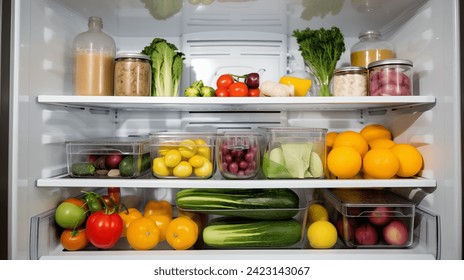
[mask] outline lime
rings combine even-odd
[[[334,225],[328,221],[316,221],[310,225],[307,231],[307,236],[311,247],[317,249],[327,249],[331,248],[336,244],[337,240],[337,231]]]

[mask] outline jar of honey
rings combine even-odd
[[[395,55],[393,45],[389,42],[382,39],[380,32],[372,30],[368,30],[359,34],[359,41],[351,47],[351,66],[357,66],[367,68],[369,63],[380,60],[389,59],[395,58]]]

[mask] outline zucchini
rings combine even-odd
[[[79,162],[81,163],[76,163],[72,164],[71,171],[73,175],[80,176],[89,176],[94,174],[96,170],[94,164],[87,162]]]
[[[245,248],[284,247],[293,245],[297,243],[301,240],[302,232],[302,227],[300,223],[294,219],[281,220],[277,221],[262,221],[247,219],[243,220],[228,217],[220,219],[220,221],[214,222],[204,228],[202,236],[205,244],[211,247],[222,248]]]
[[[299,212],[299,196],[292,190],[287,188],[269,189],[201,189],[196,188],[192,189],[185,189],[178,192],[176,196],[176,201],[177,207],[183,210],[228,216],[232,216],[265,220],[280,220],[294,217]]]

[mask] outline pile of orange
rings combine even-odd
[[[362,128],[360,132],[348,130],[340,132],[328,132],[326,141],[328,154],[327,159],[327,164],[331,179],[332,178],[346,179],[357,178],[388,179],[398,177],[406,178],[416,176],[421,170],[423,166],[423,159],[421,154],[415,146],[407,143],[395,143],[392,139],[392,134],[389,129],[379,124],[368,124]]]

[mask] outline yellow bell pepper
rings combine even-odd
[[[294,89],[295,96],[306,96],[311,86],[312,82],[310,79],[307,79],[289,76],[283,76],[282,78],[281,76],[279,83],[287,85],[293,85]]]

